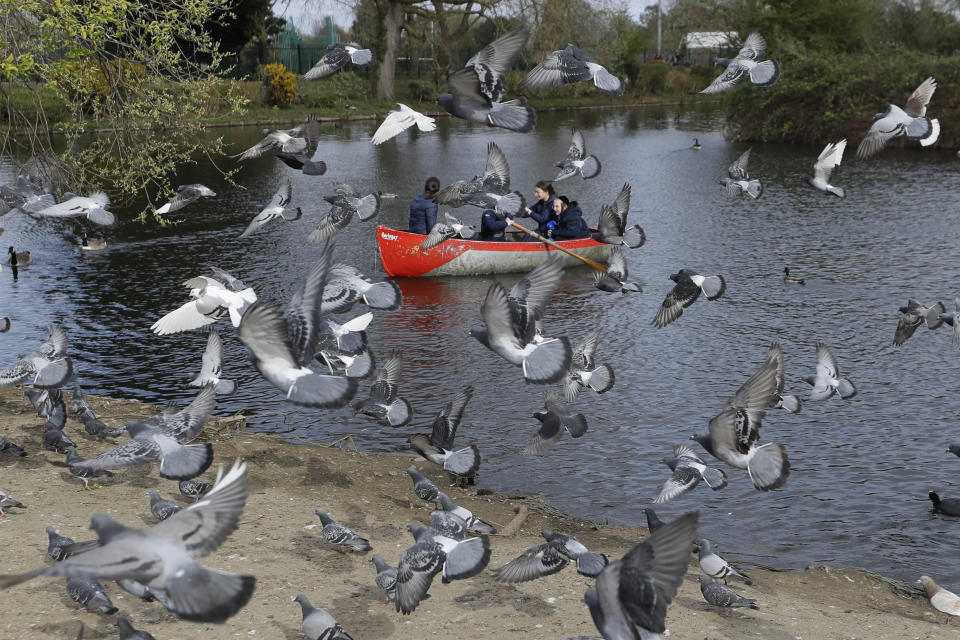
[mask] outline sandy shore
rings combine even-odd
[[[519,585],[496,584],[488,571],[470,580],[443,585],[436,579],[427,600],[410,616],[402,616],[390,605],[380,604],[370,554],[341,554],[322,539],[314,509],[322,505],[334,518],[371,540],[375,552],[394,565],[411,541],[406,525],[427,522],[430,510],[414,496],[405,469],[412,464],[440,484],[445,480],[430,463],[412,455],[374,455],[315,445],[292,444],[278,437],[236,431],[236,422],[212,418],[202,436],[215,443],[216,465],[243,456],[250,468],[251,492],[240,528],[203,565],[258,577],[257,589],[249,605],[222,626],[181,622],[155,603],[144,603],[109,583],[104,585],[121,614],[162,640],[196,638],[214,640],[240,637],[301,639],[299,606],[290,600],[301,591],[317,606],[327,608],[356,640],[384,638],[474,640],[512,637],[535,640],[597,634],[581,595],[593,583],[568,567],[554,576]],[[756,586],[730,585],[759,603],[760,610],[738,610],[725,617],[701,600],[695,556],[691,556],[690,571],[667,617],[670,637],[713,640],[924,639],[960,637],[960,625],[952,626],[922,598],[894,588],[890,582],[857,568],[810,568],[803,572],[767,572],[750,568]],[[0,519],[1,573],[22,572],[47,562],[45,525],[78,540],[92,537],[87,528],[91,514],[105,511],[124,524],[139,528],[153,523],[147,493],[152,488],[186,506],[175,482],[160,478],[155,465],[124,470],[91,491],[79,491],[79,482],[69,474],[62,455],[42,449],[42,423],[18,388],[0,389],[0,434],[28,449],[29,457],[0,456],[0,487],[28,506]],[[593,527],[583,521],[547,514],[537,508],[538,502],[481,490],[476,495],[451,487],[452,498],[490,522],[506,527],[524,509],[528,514],[515,534],[493,536],[491,568],[499,567],[540,541],[539,530],[547,528],[573,533],[588,547],[617,559],[648,534],[645,528]],[[87,627],[85,638],[117,638],[113,617],[82,611],[67,597],[63,580],[37,579],[1,593],[0,639],[74,638],[81,622]],[[150,416],[157,409],[132,401],[90,398],[95,410],[109,426],[121,425],[126,418]],[[90,439],[72,418],[65,429],[87,458],[113,446]]]

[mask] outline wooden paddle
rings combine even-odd
[[[567,249],[553,241],[527,228],[507,219],[508,224],[569,255],[585,263],[594,269],[606,273],[607,267],[585,257],[579,255]]]

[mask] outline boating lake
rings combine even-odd
[[[329,207],[321,198],[339,181],[400,196],[386,200],[378,222],[405,228],[409,202],[432,174],[444,184],[482,172],[488,141],[497,141],[510,161],[512,185],[532,200],[534,181],[555,176],[554,162],[565,157],[572,125],[583,129],[588,149],[604,162],[600,177],[560,182],[557,190],[580,202],[589,223],[595,224],[601,205],[612,201],[625,181],[634,186],[630,218],[647,231],[647,245],[627,253],[631,279],[645,282],[644,293],[622,296],[594,290],[589,267],[569,270],[545,316],[548,335],[567,335],[574,343],[596,326],[604,330],[596,359],[613,365],[617,385],[605,395],[583,393],[575,406],[589,418],[589,432],[578,441],[567,438],[543,456],[519,455],[540,424],[531,415],[542,407],[544,387],[525,384],[520,372],[467,336],[492,277],[398,280],[405,300],[398,312],[377,312],[368,335],[380,362],[395,348],[403,354],[403,394],[415,408],[412,424],[392,430],[343,410],[298,409],[258,376],[226,318],[218,323],[225,342],[224,376],[238,381],[238,393],[218,399],[217,414],[247,413],[249,430],[280,433],[292,439],[326,443],[351,435],[360,451],[402,451],[409,433],[428,430],[434,413],[468,383],[477,388],[458,435],[459,444],[476,443],[484,456],[478,486],[542,495],[549,503],[583,518],[637,526],[670,472],[660,461],[676,443],[692,444],[711,464],[722,465],[686,439],[704,430],[729,397],[763,363],[770,342],[779,341],[786,354],[787,392],[808,392],[800,377],[814,372],[816,342],[826,342],[860,393],[854,399],[804,404],[801,414],[769,412],[760,439],[784,443],[794,469],[784,488],[767,493],[754,490],[746,472],[727,467],[731,485],[716,493],[702,486],[656,509],[664,521],[700,508],[702,534],[718,542],[725,556],[787,569],[817,564],[857,565],[910,581],[927,573],[952,590],[960,587],[960,568],[955,561],[960,520],[932,513],[927,491],[960,499],[960,459],[945,452],[950,441],[960,441],[957,352],[947,326],[935,332],[922,328],[899,350],[891,345],[900,306],[911,297],[952,307],[957,290],[960,172],[953,151],[889,149],[868,162],[854,160],[855,139],[831,182],[847,190],[844,201],[821,194],[800,181],[822,148],[754,144],[749,170],[766,188],[760,200],[727,197],[717,182],[747,145],[726,142],[719,113],[701,107],[541,113],[535,133],[517,134],[442,117],[434,134],[405,133],[378,148],[368,142],[378,123],[366,121],[322,125],[319,156],[330,165],[324,177],[306,177],[268,156],[242,165],[234,188],[202,163],[184,169],[176,183],[202,182],[219,194],[182,210],[181,224],[165,226],[125,222],[106,232],[107,250],[82,254],[77,221],[34,220],[16,211],[0,219],[0,244],[31,251],[34,263],[14,278],[8,266],[0,274],[0,315],[11,316],[13,330],[0,336],[0,367],[36,346],[50,322],[66,326],[79,381],[90,393],[185,404],[197,391],[184,385],[198,371],[206,337],[199,333],[155,336],[149,325],[188,299],[182,283],[213,263],[242,279],[263,297],[286,301],[321,251],[304,240]],[[674,324],[656,330],[649,323],[672,284],[666,277],[683,267],[726,276],[727,292],[715,303],[700,299]],[[354,222],[337,240],[336,257],[380,279],[373,222]],[[237,237],[288,176],[305,217],[297,223],[272,223],[250,239]],[[238,153],[260,138],[260,127],[211,130]],[[808,281],[804,287],[783,284],[783,266]],[[461,208],[457,214],[479,225],[480,209]],[[4,162],[0,181],[10,181],[14,169]],[[400,478],[396,495],[410,492],[410,483]],[[695,136],[704,148],[690,149]]]

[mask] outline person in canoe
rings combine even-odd
[[[558,196],[553,203],[554,218],[548,222],[548,226],[553,225],[549,237],[555,240],[566,240],[591,237],[589,227],[583,218],[581,209],[576,201],[570,201],[567,196]]]
[[[410,233],[427,235],[437,222],[438,206],[432,199],[440,189],[439,179],[435,177],[430,177],[426,181],[423,193],[417,196],[410,205],[410,212],[408,228]]]
[[[509,214],[495,211],[491,209],[483,210],[481,222],[480,233],[479,239],[485,241],[501,241],[505,240],[505,230],[509,223],[513,221],[513,217]]]
[[[543,236],[548,236],[548,231],[547,224],[554,219],[553,203],[556,198],[555,191],[550,181],[542,180],[535,184],[535,192],[536,202],[530,207],[525,207],[522,217],[530,217],[538,223],[538,233]]]

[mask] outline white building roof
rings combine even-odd
[[[681,44],[681,48],[694,49],[712,49],[731,46],[737,37],[737,32],[688,32],[684,37]]]

